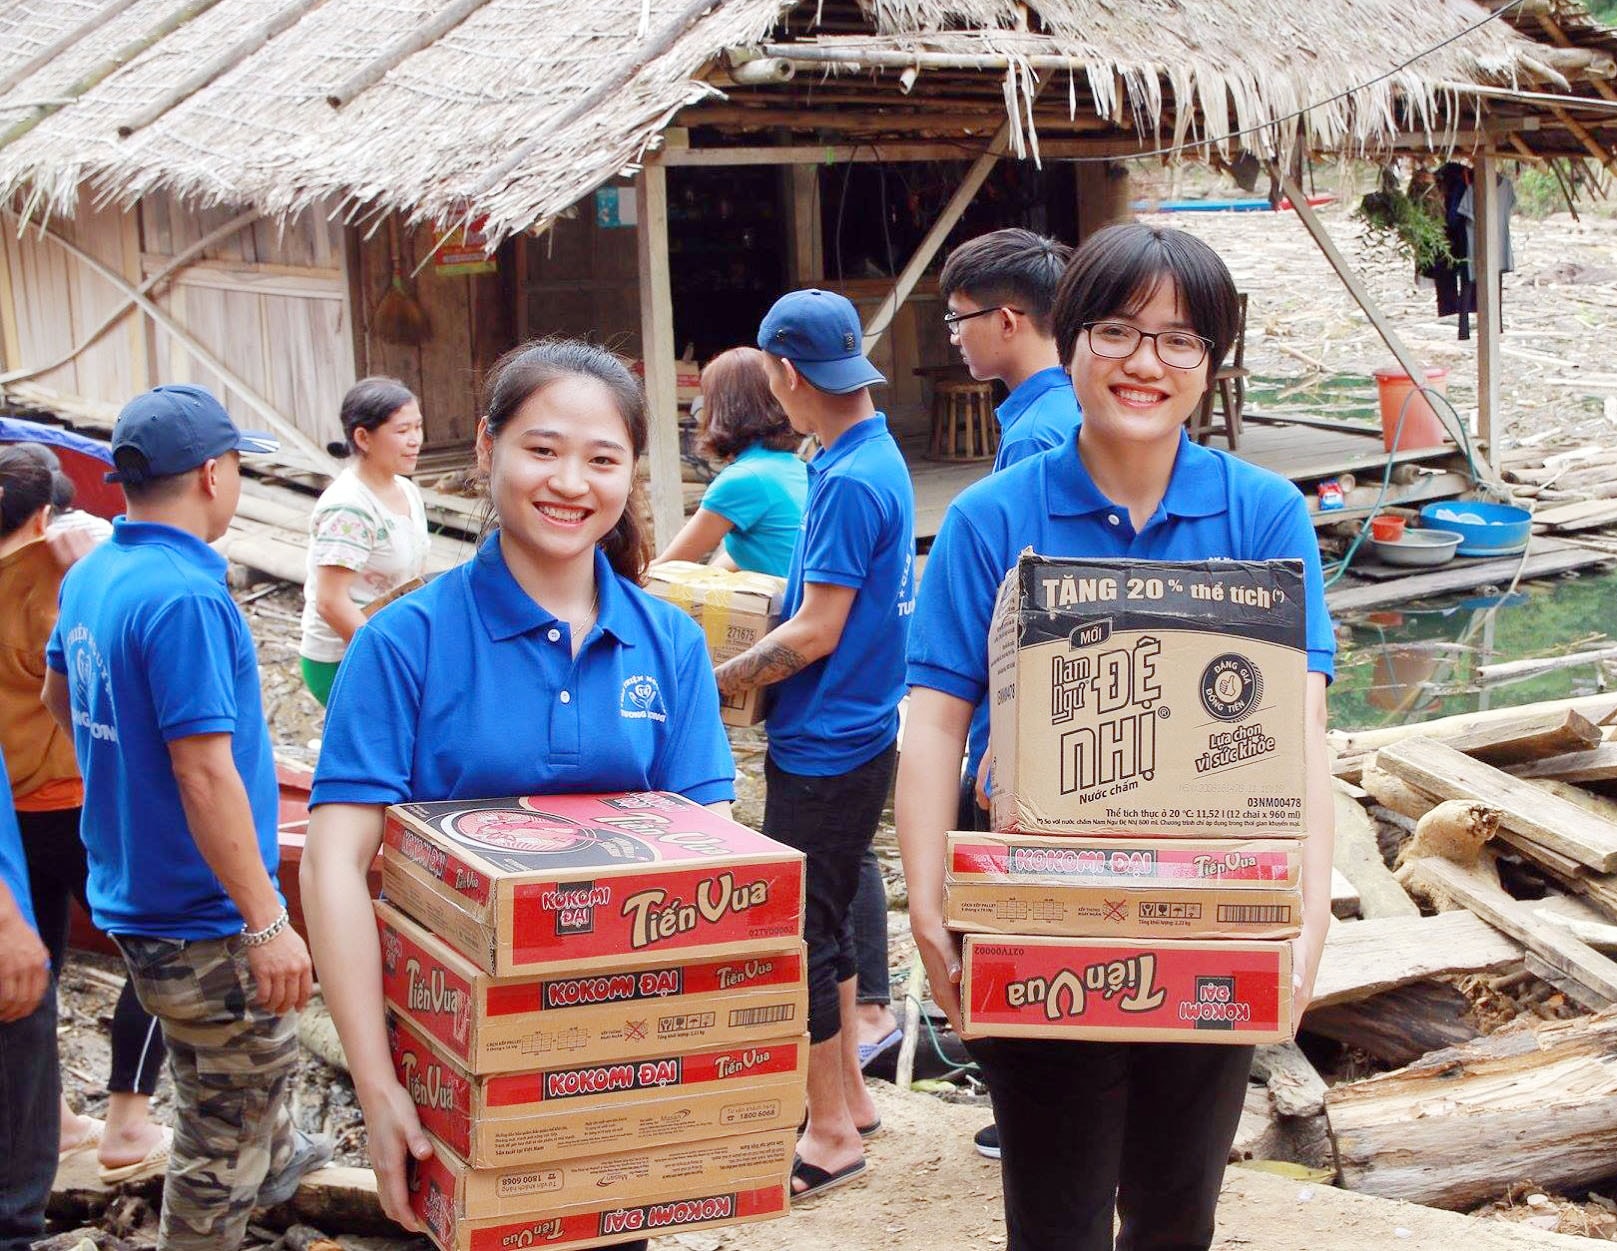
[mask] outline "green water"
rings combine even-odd
[[[1480,687],[1473,679],[1476,665],[1563,653],[1611,643],[1608,635],[1617,634],[1617,570],[1526,585],[1506,602],[1490,592],[1414,603],[1400,608],[1338,618],[1337,679],[1330,692],[1330,721],[1334,728],[1365,728],[1601,692],[1601,666],[1588,665],[1546,673],[1510,683]]]
[[[1371,376],[1352,374],[1315,374],[1302,380],[1257,375],[1248,380],[1247,404],[1261,413],[1277,416],[1292,414],[1344,423],[1360,422],[1379,428],[1379,398],[1377,384]]]

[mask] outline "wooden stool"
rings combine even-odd
[[[934,459],[948,461],[973,461],[993,458],[997,452],[998,428],[994,410],[991,383],[972,381],[939,381],[934,384],[932,436],[929,455]]]

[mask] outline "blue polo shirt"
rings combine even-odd
[[[574,658],[569,626],[533,600],[516,582],[503,557],[498,533],[484,542],[475,557],[379,612],[353,639],[332,690],[310,803],[383,804],[535,794],[665,790],[706,805],[734,798],[734,763],[719,715],[718,695],[703,633],[690,617],[616,575],[598,549],[594,558],[599,617]]]
[[[68,678],[76,755],[86,790],[81,825],[89,866],[87,893],[94,923],[108,933],[195,940],[228,936],[243,928],[240,913],[202,856],[188,827],[168,751],[171,741],[200,735],[229,733],[236,767],[249,797],[260,856],[273,880],[278,866],[278,785],[262,707],[256,651],[246,622],[225,587],[226,561],[196,536],[173,527],[118,518],[110,538],[70,568],[61,586],[59,618],[47,649],[47,664]]]
[[[13,797],[3,757],[0,757],[0,882],[6,886],[24,922],[37,933],[37,924],[32,904],[30,886],[20,832],[13,805]]]
[[[783,619],[794,615],[802,604],[804,584],[823,584],[854,588],[856,592],[838,646],[828,655],[777,685],[767,722],[770,752],[783,770],[806,776],[835,776],[852,770],[874,758],[897,738],[897,706],[904,692],[904,657],[910,619],[915,605],[914,495],[908,469],[881,412],[850,427],[808,464],[809,489],[801,539],[795,550],[783,605]]]
[[[1334,678],[1335,637],[1326,608],[1317,539],[1301,494],[1290,481],[1223,452],[1198,446],[1183,435],[1165,496],[1142,530],[1135,532],[1126,509],[1107,500],[1084,467],[1076,439],[971,485],[952,502],[930,552],[908,651],[908,684],[943,691],[976,705],[968,751],[969,776],[975,776],[989,737],[986,705],[989,623],[999,585],[1024,548],[1053,557],[1082,556],[1141,560],[1298,559],[1304,563],[1309,670]]]
[[[727,519],[733,527],[724,537],[724,548],[738,568],[783,577],[788,574],[792,555],[801,526],[807,491],[807,466],[794,452],[772,449],[754,442],[717,476],[703,495],[700,507]]]
[[[996,410],[1000,431],[1000,441],[993,468],[998,471],[1029,457],[1057,447],[1070,440],[1078,428],[1082,413],[1066,371],[1057,366],[1038,371],[1023,381]]]

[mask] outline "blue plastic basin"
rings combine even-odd
[[[1461,556],[1502,556],[1518,553],[1525,548],[1531,533],[1531,514],[1526,510],[1517,506],[1475,501],[1443,501],[1422,506],[1420,513],[1422,526],[1456,532],[1462,536],[1457,552]]]

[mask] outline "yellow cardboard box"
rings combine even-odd
[[[786,579],[760,573],[725,570],[690,562],[672,561],[652,567],[646,575],[646,589],[657,597],[677,605],[701,625],[708,640],[708,653],[715,666],[744,652],[779,624]],[[736,699],[721,697],[721,720],[728,726],[747,726],[763,721],[763,690],[755,689]]]

